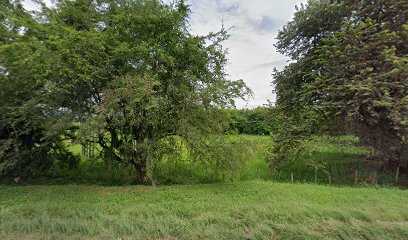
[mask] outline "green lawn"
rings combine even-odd
[[[0,185],[0,239],[352,239],[408,239],[408,191],[388,188],[343,188],[304,184],[293,184],[258,181],[202,185],[184,185],[152,187],[148,186],[118,186],[78,185],[38,185],[16,186]]]

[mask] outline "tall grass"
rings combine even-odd
[[[329,183],[338,184],[350,184],[355,182],[355,171],[357,168],[358,174],[358,182],[363,183],[366,177],[371,174],[363,165],[365,157],[371,153],[371,149],[367,147],[361,146],[358,138],[353,136],[330,136],[325,135],[321,136],[316,136],[304,143],[305,145],[305,150],[293,163],[278,171],[273,172],[271,177],[276,180],[286,181],[293,180],[297,182]]]
[[[273,145],[272,139],[268,136],[236,135],[226,135],[223,140],[228,144],[239,143],[226,154],[236,154],[238,160],[232,165],[220,166],[216,156],[204,161],[193,158],[185,148],[173,155],[168,155],[155,162],[153,170],[153,182],[157,184],[186,184],[222,182],[240,180],[253,180],[257,179],[290,182],[293,176],[293,181],[326,184],[331,180],[332,184],[353,184],[355,180],[355,169],[358,168],[358,183],[364,183],[366,178],[373,173],[363,165],[365,157],[372,151],[368,148],[360,145],[358,138],[351,136],[316,136],[306,143],[307,152],[301,156],[293,163],[278,171],[273,171],[268,162],[270,149]],[[137,176],[130,166],[114,162],[108,163],[101,160],[97,155],[93,159],[88,159],[81,155],[81,145],[70,145],[71,151],[81,156],[81,161],[78,169],[62,169],[57,166],[51,170],[49,175],[69,181],[114,184],[131,184]],[[392,176],[383,176],[382,184],[392,184]],[[245,161],[240,161],[240,154],[245,154]],[[246,149],[241,149],[243,145],[244,143]]]
[[[139,186],[57,185],[49,186],[0,186],[0,239],[374,239],[408,239],[408,192],[404,190],[380,188],[343,188],[302,184],[293,184],[253,181],[224,184],[160,186],[161,187]]]
[[[239,180],[268,179],[269,168],[268,168],[266,155],[268,147],[270,143],[270,138],[265,136],[237,135],[226,135],[223,141],[231,145],[230,151],[224,154],[234,154],[238,157],[231,165],[220,167],[216,157],[202,161],[194,159],[186,153],[180,156],[173,156],[158,162],[155,171],[155,176],[158,183],[174,183],[178,184],[193,183],[206,183]],[[244,161],[241,160],[244,156]]]

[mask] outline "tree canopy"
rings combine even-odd
[[[343,1],[310,0],[307,5],[300,8],[293,19],[279,33],[277,47],[279,51],[291,57],[293,61],[281,71],[276,71],[274,75],[275,79],[273,83],[276,87],[278,108],[297,126],[303,126],[298,134],[309,134],[323,128],[330,129],[330,125],[348,127],[344,130],[356,133],[367,143],[374,148],[376,157],[381,163],[381,168],[392,169],[398,166],[407,166],[408,126],[408,51],[407,38],[408,2],[403,0]]]
[[[220,43],[229,37],[225,29],[205,36],[197,36],[190,33],[188,27],[189,7],[182,1],[166,4],[158,0],[75,0],[57,0],[52,8],[39,0],[40,11],[27,12],[18,1],[11,1],[1,5],[0,26],[1,36],[0,43],[1,91],[0,123],[1,171],[11,171],[19,164],[10,164],[9,156],[21,156],[16,154],[27,148],[27,154],[31,155],[40,148],[46,156],[55,151],[56,146],[63,147],[64,138],[82,142],[94,142],[102,147],[101,156],[105,159],[133,165],[139,176],[138,182],[145,182],[148,160],[156,157],[157,150],[170,136],[180,136],[187,138],[194,133],[216,133],[220,107],[234,107],[234,99],[246,96],[250,91],[242,80],[234,81],[229,79],[224,70],[227,61],[226,52]]]

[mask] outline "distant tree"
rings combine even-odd
[[[227,131],[231,132],[235,132],[240,134],[263,135],[268,135],[277,130],[279,124],[276,118],[274,108],[260,107],[252,109],[234,109],[226,110],[228,115],[228,126]]]
[[[298,126],[303,126],[298,134],[306,136],[323,128],[329,129],[334,119],[336,124],[344,122],[341,126],[351,126],[351,131],[357,133],[362,139],[376,150],[376,155],[384,162],[384,166],[392,168],[399,165],[407,165],[408,110],[407,97],[408,86],[407,76],[408,72],[407,61],[408,52],[407,35],[408,4],[405,0],[349,1],[311,1],[307,5],[299,9],[294,18],[279,33],[277,46],[280,52],[290,56],[295,62],[291,63],[282,71],[276,71],[274,83],[277,91],[277,106],[284,114],[284,118],[292,118],[291,122]],[[277,146],[276,151],[283,148]]]

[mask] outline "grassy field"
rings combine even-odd
[[[408,191],[388,188],[343,188],[304,184],[277,183],[261,181],[242,182],[207,185],[182,185],[153,187],[147,186],[117,186],[113,187],[94,185],[30,185],[22,186],[0,185],[0,239],[408,239]]]
[[[245,141],[250,147],[245,159],[233,173],[225,169],[217,169],[220,174],[214,176],[212,170],[217,168],[211,161],[203,163],[191,160],[187,154],[158,161],[154,173],[154,181],[158,186],[130,186],[136,175],[131,167],[102,161],[99,157],[91,158],[81,157],[80,165],[74,169],[52,168],[51,174],[32,179],[21,179],[18,185],[10,178],[8,184],[0,185],[0,239],[408,239],[408,191],[394,188],[375,188],[365,183],[364,178],[370,175],[370,171],[361,168],[369,149],[360,145],[357,138],[350,136],[317,136],[306,142],[309,152],[278,172],[268,165],[269,151],[273,143],[268,136],[229,135],[227,141]],[[344,187],[354,183],[354,166],[360,166],[358,188]],[[383,176],[380,183],[384,186],[392,184],[392,176]],[[71,151],[81,156],[81,145],[71,145]],[[196,184],[188,185],[159,186],[162,184]],[[329,174],[334,186],[327,186]],[[311,162],[320,165],[316,171]],[[221,177],[235,175],[233,180]],[[292,174],[296,183],[282,183],[291,181]],[[316,182],[321,185],[304,184]],[[280,183],[263,180],[281,181]]]

